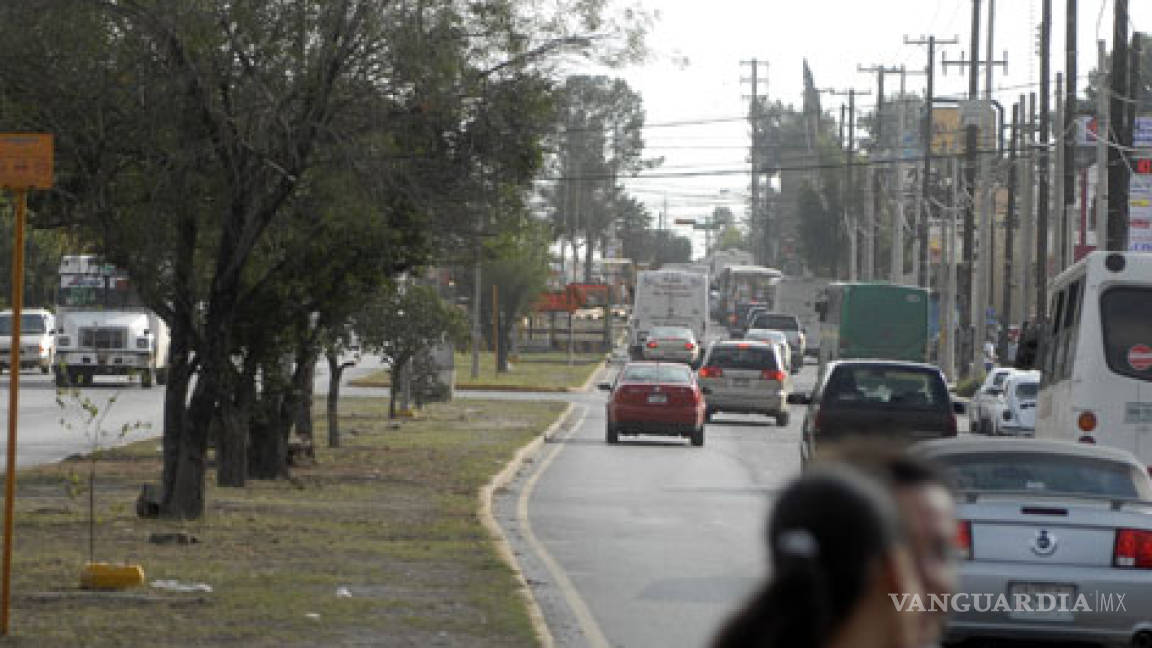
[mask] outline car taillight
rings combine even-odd
[[[655,348],[658,346],[656,341],[650,341],[646,344],[647,348]]]
[[[1084,432],[1091,432],[1097,427],[1097,419],[1095,414],[1091,411],[1084,411],[1077,417],[1077,424],[1080,430]]]
[[[761,372],[762,379],[767,380],[774,380],[782,383],[785,379],[785,375],[783,371],[777,370],[768,370],[766,369]]]
[[[683,347],[687,350],[691,350],[694,349],[694,344],[690,342],[686,342]]]
[[[1131,529],[1118,529],[1116,532],[1114,549],[1113,566],[1118,567],[1145,569],[1152,569],[1152,531]]]
[[[723,376],[723,370],[717,367],[703,367],[699,373],[700,376],[706,378],[718,378]]]
[[[973,555],[972,548],[972,543],[971,522],[966,520],[959,520],[955,540],[958,557],[965,560],[971,560]]]

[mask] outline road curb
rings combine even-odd
[[[578,388],[566,388],[566,391],[571,392],[589,392],[593,383],[595,382],[601,371],[605,370],[608,359],[607,354],[604,359],[601,360],[599,364],[591,373],[586,381]]]
[[[528,458],[536,456],[544,443],[548,440],[569,421],[575,409],[574,404],[569,403],[566,408],[545,431],[520,448],[502,470],[480,489],[478,517],[492,539],[500,557],[512,570],[520,586],[520,593],[524,597],[532,625],[542,648],[554,648],[555,642],[538,602],[513,552],[507,536],[493,514],[493,496],[497,490],[503,488],[513,480]]]

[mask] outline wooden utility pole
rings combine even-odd
[[[959,42],[957,38],[945,39],[938,39],[933,34],[925,38],[912,40],[905,36],[903,43],[913,45],[927,45],[928,58],[925,72],[927,79],[924,120],[922,133],[923,163],[920,187],[920,199],[917,203],[917,216],[916,221],[918,256],[915,262],[917,273],[917,284],[922,287],[928,287],[928,234],[932,151],[935,49],[936,44],[955,44]]]
[[[1050,68],[1049,62],[1051,21],[1051,0],[1042,0],[1042,17],[1040,39],[1040,61],[1041,65],[1039,131],[1037,155],[1037,170],[1038,174],[1037,191],[1036,244],[1035,263],[1035,316],[1037,320],[1046,320],[1048,268],[1048,232],[1050,195],[1049,190],[1049,154],[1048,150],[1049,128],[1049,90]]]

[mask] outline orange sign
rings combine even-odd
[[[49,134],[25,133],[0,133],[0,187],[12,189],[50,189],[53,184],[53,137]]]

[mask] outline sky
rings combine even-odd
[[[940,59],[957,60],[970,48],[972,0],[708,0],[641,0],[642,6],[659,14],[647,41],[653,53],[645,64],[603,73],[621,76],[642,95],[646,111],[645,157],[664,157],[663,165],[623,184],[657,216],[667,207],[667,222],[681,234],[691,234],[691,227],[671,225],[674,218],[706,217],[717,205],[727,205],[742,219],[749,185],[747,156],[751,132],[745,120],[750,92],[751,66],[740,64],[755,58],[761,62],[759,94],[799,107],[802,100],[802,61],[807,59],[818,87],[873,92],[871,96],[857,96],[857,110],[870,111],[875,104],[876,74],[857,71],[857,66],[901,66],[922,72],[927,64],[927,46],[904,44],[905,36],[913,40],[933,34],[940,40],[956,38],[960,44],[937,46],[935,96],[963,96],[969,83],[959,68],[941,69]],[[981,33],[986,34],[989,3],[994,4],[993,44],[994,60],[1007,59],[1007,68],[994,68],[993,94],[1008,108],[1020,94],[1039,90],[1038,30],[1042,0],[982,0]],[[1081,96],[1090,70],[1096,67],[1098,37],[1111,49],[1114,9],[1112,0],[1078,0],[1078,86]],[[1051,74],[1064,71],[1066,0],[1052,0]],[[1129,0],[1130,28],[1152,33],[1152,0]],[[925,82],[923,74],[906,76],[907,91],[923,95]],[[822,108],[838,114],[842,96],[822,95]],[[886,76],[886,95],[899,89],[900,75]],[[697,231],[694,242],[696,254],[702,253],[703,237]],[[983,60],[987,43],[982,37],[979,56]],[[696,174],[665,178],[660,174]]]

